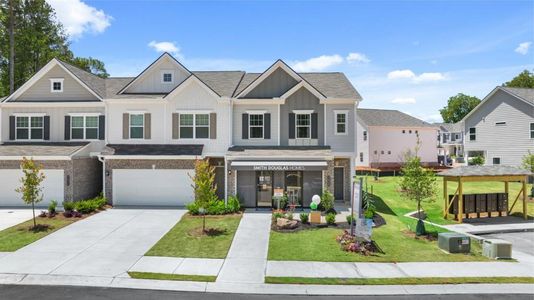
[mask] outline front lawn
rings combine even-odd
[[[211,216],[206,216],[206,228],[213,229],[210,234],[201,234],[202,224],[202,217],[198,216],[184,215],[180,221],[161,239],[144,255],[151,256],[178,257],[205,258],[225,258],[229,249],[241,218],[240,214],[233,215]]]
[[[158,273],[142,272],[128,272],[131,278],[140,279],[165,280],[182,281],[188,281],[209,282],[215,282],[217,276],[199,275],[193,275],[171,274]]]
[[[45,217],[43,218],[37,217],[37,224],[48,226],[45,230],[33,231],[30,229],[33,225],[33,220],[29,220],[9,228],[0,231],[0,252],[8,252],[15,251],[36,241],[66,226],[81,219],[78,218],[66,218],[59,214],[52,218]]]

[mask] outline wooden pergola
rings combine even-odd
[[[464,207],[463,198],[463,183],[468,182],[504,182],[504,192],[509,195],[509,182],[518,182],[522,183],[522,187],[512,204],[507,213],[510,214],[521,195],[523,202],[523,216],[526,221],[527,217],[527,182],[528,176],[532,174],[526,170],[510,166],[493,165],[491,166],[463,166],[440,172],[436,175],[443,177],[443,188],[444,210],[444,219],[448,216],[450,207],[454,202],[454,196],[458,201],[458,222],[462,224]],[[447,182],[455,182],[459,184],[453,197],[453,201],[449,203],[447,187]]]

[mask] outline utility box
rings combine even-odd
[[[470,253],[470,238],[463,234],[451,232],[444,233],[438,233],[438,244],[439,248],[446,251],[450,253]]]
[[[498,239],[487,239],[483,241],[483,255],[490,258],[497,259],[512,259],[512,243],[504,240]]]

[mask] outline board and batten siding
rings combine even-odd
[[[280,138],[280,144],[283,146],[287,146],[291,144],[289,140],[289,126],[295,127],[295,124],[289,124],[289,114],[296,110],[313,110],[314,113],[317,113],[317,123],[318,137],[315,145],[324,145],[324,105],[320,103],[319,99],[304,87],[302,87],[286,99],[286,102],[280,106],[280,125],[281,129]]]
[[[288,74],[285,70],[279,68],[273,72],[253,89],[243,97],[248,98],[267,98],[280,97],[286,92],[298,83],[295,79]]]
[[[485,151],[486,164],[492,164],[493,157],[500,157],[502,165],[508,165],[521,166],[522,157],[529,151],[534,152],[534,139],[530,139],[529,133],[529,124],[534,122],[534,107],[526,103],[503,91],[498,90],[492,97],[488,99],[467,118],[464,120],[465,134],[464,151],[467,156],[469,151]],[[469,141],[469,128],[476,127],[476,141]],[[506,125],[496,125],[497,122],[506,122]]]
[[[9,141],[9,130],[10,132],[9,116],[16,114],[31,113],[43,113],[48,116],[50,116],[50,137],[49,142],[65,142],[65,116],[66,116],[72,113],[99,113],[104,115],[105,111],[104,104],[102,104],[102,107],[15,107],[3,107],[1,110],[1,122],[0,126],[2,131],[2,141],[5,142]]]
[[[325,120],[326,124],[326,143],[331,146],[332,152],[354,152],[355,144],[354,140],[355,136],[355,108],[354,104],[325,104],[326,112]],[[336,135],[336,111],[346,111],[347,115],[346,122],[346,134]]]
[[[278,116],[278,104],[268,105],[252,105],[240,104],[233,106],[233,123],[232,127],[233,133],[233,145],[240,146],[254,146],[252,145],[261,146],[269,146],[278,145],[278,127],[279,123]],[[242,115],[248,112],[259,111],[267,113],[270,113],[270,125],[271,129],[270,131],[271,135],[271,139],[243,139],[242,134],[243,127],[242,126]]]
[[[167,57],[164,57],[154,65],[135,82],[123,92],[127,93],[168,93],[187,78],[189,74],[179,67]],[[172,83],[162,83],[162,76],[161,74],[163,70],[172,70],[174,79]]]
[[[228,129],[230,125],[230,104],[227,102],[223,102],[216,96],[210,93],[196,81],[190,81],[180,93],[166,100],[166,108],[167,114],[165,120],[165,128],[167,128],[167,133],[165,143],[176,144],[200,144],[204,145],[203,152],[204,155],[223,155],[230,146],[230,130]],[[203,112],[210,113],[210,138],[206,139],[193,139],[173,138],[172,134],[173,130],[173,113],[187,113],[187,111],[196,112]],[[217,124],[211,124],[214,120]],[[176,124],[179,121],[175,120]]]
[[[356,121],[357,130],[356,131],[356,137],[355,135],[357,147],[356,160],[356,166],[369,166],[369,139],[371,138],[367,129],[360,121]],[[367,140],[363,140],[363,132],[367,130]],[[364,162],[360,161],[360,153],[364,154],[363,155],[363,161]]]
[[[20,102],[29,101],[33,102],[40,101],[98,101],[97,97],[91,93],[88,89],[83,86],[67,72],[59,66],[55,66],[41,78],[35,82],[32,86],[18,97],[9,101],[16,102]],[[63,92],[51,92],[51,83],[50,79],[54,79],[57,78],[63,78]]]

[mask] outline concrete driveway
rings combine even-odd
[[[33,217],[32,210],[30,209],[0,209],[0,231],[26,221]],[[39,215],[40,210],[36,209],[36,215]]]
[[[480,235],[484,238],[491,238],[500,239],[508,241],[512,243],[512,249],[515,251],[520,251],[529,255],[534,256],[534,232],[530,231],[525,232],[517,232],[482,235]]]
[[[111,209],[75,223],[59,230],[36,242],[0,258],[0,273],[39,274],[47,274],[93,276],[117,276],[123,274],[133,265],[167,232],[175,225],[186,211],[177,209],[159,210],[135,209]]]

